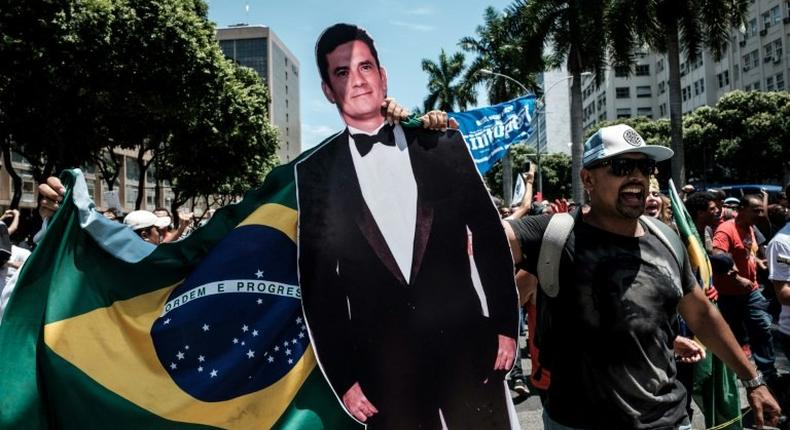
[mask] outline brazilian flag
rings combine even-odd
[[[693,398],[702,410],[707,430],[739,430],[743,429],[739,392],[735,373],[731,370],[715,355],[708,353],[705,358],[696,363],[694,367],[693,390]],[[690,263],[699,281],[700,285],[706,292],[712,286],[712,269],[701,238],[691,217],[676,190],[673,182],[670,178],[669,185],[669,190],[674,220],[680,236],[686,245]]]
[[[62,179],[68,190],[61,209],[54,215],[44,238],[23,268],[0,329],[0,429],[61,429],[341,429],[361,427],[345,414],[317,366],[302,315],[297,275],[296,210],[293,164],[274,169],[259,189],[249,192],[242,201],[219,210],[209,222],[182,241],[155,246],[142,242],[125,226],[105,220],[94,209],[79,170],[64,172]]]

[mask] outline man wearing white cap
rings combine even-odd
[[[760,375],[744,355],[718,311],[708,302],[693,274],[684,248],[674,233],[641,217],[645,208],[645,197],[657,162],[671,158],[673,152],[668,148],[646,144],[636,131],[624,124],[599,129],[586,143],[581,178],[590,199],[590,211],[586,214],[575,212],[560,236],[549,225],[552,215],[529,217],[508,223],[506,229],[516,265],[539,276],[537,342],[540,349],[541,366],[551,372],[551,381],[544,407],[544,425],[546,429],[691,429],[685,408],[686,392],[676,378],[675,355],[681,352],[672,350],[678,311],[701,341],[744,380],[757,424],[775,423],[780,413],[778,405],[765,386]],[[556,258],[546,260],[541,248],[556,250]]]
[[[170,217],[164,216],[160,217],[149,211],[143,210],[138,210],[129,213],[124,219],[124,224],[128,225],[137,234],[144,240],[158,246],[163,238],[160,230],[167,228],[171,222]]]

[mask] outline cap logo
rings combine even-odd
[[[641,136],[635,131],[630,129],[624,131],[623,135],[623,139],[629,144],[635,147],[645,146],[645,144]]]

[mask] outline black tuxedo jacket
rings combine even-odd
[[[485,332],[485,345],[477,345],[474,335],[466,337],[470,347],[480,348],[481,365],[493,368],[496,352],[496,334],[502,334],[516,339],[518,312],[511,253],[498,214],[484,186],[460,133],[453,130],[441,133],[418,129],[404,129],[418,192],[416,226],[411,274],[405,279],[362,196],[349,148],[347,130],[331,138],[296,166],[299,214],[299,279],[302,291],[303,308],[319,362],[337,395],[342,396],[353,383],[362,379],[366,369],[384,360],[420,352],[412,351],[448,335]],[[471,281],[467,226],[473,234],[473,252],[490,316],[483,317],[480,300]]]

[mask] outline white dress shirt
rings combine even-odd
[[[386,242],[400,270],[407,282],[410,278],[416,225],[417,186],[412,168],[405,135],[400,125],[395,125],[393,130],[395,146],[388,146],[381,144],[374,144],[370,152],[363,157],[359,152],[353,139],[349,135],[349,145],[362,196]],[[377,134],[383,125],[371,133],[348,127],[350,134]]]

